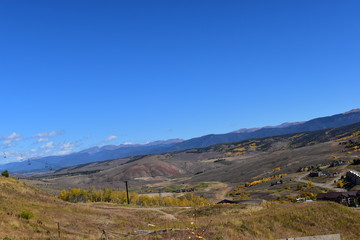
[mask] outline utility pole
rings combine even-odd
[[[128,188],[128,181],[124,181],[126,186],[127,202],[128,206],[130,203],[129,195]]]

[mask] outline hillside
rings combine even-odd
[[[287,135],[247,140],[233,143],[215,145],[205,148],[195,149],[171,153],[148,155],[88,164],[66,168],[51,174],[33,176],[31,181],[42,186],[48,186],[53,189],[76,187],[87,188],[91,187],[100,188],[104,187],[117,188],[124,188],[124,180],[130,181],[132,187],[161,184],[163,186],[194,184],[205,182],[220,182],[233,186],[240,182],[247,182],[253,179],[271,176],[274,168],[280,168],[278,174],[294,174],[301,168],[308,166],[314,166],[318,164],[329,164],[335,159],[351,160],[359,157],[359,151],[350,151],[338,141],[346,137],[355,142],[359,142],[360,123],[344,127]]]
[[[181,231],[160,232],[156,237],[183,239],[196,236],[191,232],[199,233],[207,239],[273,239],[325,234],[340,233],[343,239],[354,240],[359,236],[360,212],[334,203],[320,202],[297,204],[287,204],[260,206],[243,205],[231,206],[223,206],[215,205],[196,209],[167,207],[161,208],[125,207],[117,204],[93,203],[72,203],[64,202],[38,190],[16,179],[0,177],[0,224],[1,228],[0,238],[9,240],[32,239],[40,240],[45,239],[59,239],[59,231],[61,239],[100,239],[104,229],[109,239],[154,239],[154,235],[140,235],[139,230],[181,229]],[[191,224],[195,219],[195,225]]]
[[[146,225],[133,211],[124,209],[121,213],[99,208],[93,208],[86,205],[68,203],[58,199],[16,179],[0,177],[0,239],[14,240],[27,239],[41,240],[42,239],[58,239],[58,222],[60,226],[61,239],[99,239],[101,234],[102,229],[117,231],[122,224],[127,226],[131,229],[132,226],[142,226]],[[151,219],[152,214],[148,214]],[[153,217],[157,215],[153,213]]]
[[[271,206],[267,208],[256,207],[232,206],[218,206],[201,209],[197,212],[199,229],[207,229],[203,235],[207,239],[225,239],[262,240],[286,238],[331,234],[341,233],[341,239],[348,240],[356,240],[360,234],[359,223],[360,225],[359,211],[333,203],[315,202],[313,203],[291,204],[284,204]]]

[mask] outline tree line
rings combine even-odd
[[[106,188],[102,190],[96,190],[92,189],[86,190],[78,188],[73,188],[69,190],[62,190],[59,195],[59,198],[65,201],[74,202],[108,202],[120,204],[127,204],[127,199],[126,192],[118,190],[113,190]],[[143,195],[136,193],[130,193],[129,195],[130,205],[149,206],[203,206],[211,204],[206,198],[194,195],[193,193],[189,193],[183,194],[177,197],[175,195],[172,197],[164,197],[157,195],[151,196],[147,195]]]

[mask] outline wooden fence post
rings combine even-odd
[[[61,237],[60,224],[61,223],[57,222],[58,233],[58,237],[60,240]]]
[[[108,240],[107,234],[106,234],[105,230],[102,230],[102,234],[100,238],[100,240],[104,240],[103,235],[105,238],[105,240]]]

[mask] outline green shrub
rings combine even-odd
[[[28,210],[25,210],[21,212],[19,216],[20,216],[20,218],[26,219],[28,220],[32,218],[33,217],[33,213],[32,212]]]
[[[8,170],[5,170],[0,174],[5,177],[9,177],[10,176]]]

